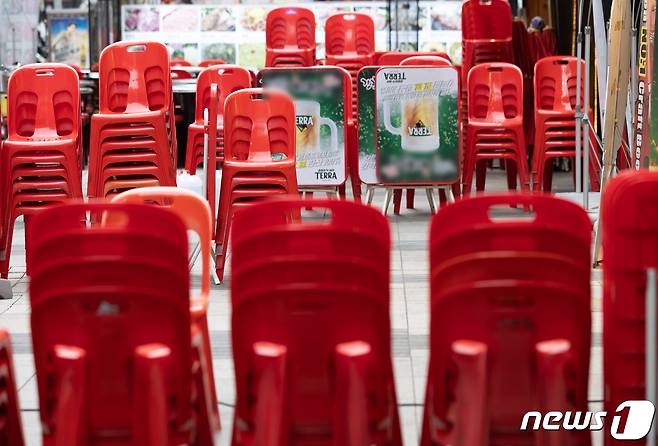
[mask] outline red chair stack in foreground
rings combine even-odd
[[[505,159],[508,172],[508,185],[510,189],[516,189],[516,172],[518,172],[522,190],[530,191],[530,178],[523,121],[523,77],[519,67],[505,63],[486,63],[472,68],[468,76],[468,122],[464,156],[463,195],[470,195],[474,171],[477,163],[493,159]],[[477,190],[484,190],[484,184],[478,184]]]
[[[362,445],[401,445],[401,439],[391,358],[389,304],[390,232],[386,218],[374,209],[350,202],[327,200],[310,201],[313,209],[326,209],[330,216],[328,220],[300,221],[299,214],[310,202],[300,200],[273,200],[236,212],[232,242],[232,338],[237,384],[237,400],[232,444],[236,446],[265,444]]]
[[[168,50],[164,45],[156,42],[118,42],[105,48],[100,56],[99,113],[93,115],[91,127],[88,190],[88,197],[108,197],[132,188],[152,186],[175,186],[176,140],[173,107],[173,99]]]
[[[210,66],[202,71],[197,80],[197,86],[195,116],[195,122],[189,125],[188,131],[185,166],[189,173],[194,175],[198,166],[203,164],[204,144],[204,110],[209,108],[210,88],[211,84],[217,84],[219,91],[219,104],[217,118],[217,151],[216,159],[218,168],[223,159],[223,127],[224,103],[227,96],[232,92],[251,87],[251,77],[248,70],[242,67],[234,65]]]
[[[315,24],[315,16],[311,10],[300,7],[280,7],[272,10],[268,13],[266,23],[266,67],[307,67],[315,65],[316,61]]]
[[[113,203],[155,203],[176,214],[184,223],[188,231],[194,231],[199,237],[199,244],[202,261],[201,290],[200,295],[190,298],[190,312],[194,329],[199,331],[203,344],[204,363],[210,365],[207,369],[208,379],[214,418],[213,423],[215,427],[219,428],[218,400],[217,400],[212,362],[210,339],[207,316],[210,294],[210,287],[212,224],[212,218],[211,209],[203,198],[192,192],[180,188],[168,187],[156,187],[134,189],[121,193],[113,198]]]
[[[647,400],[646,389],[647,382],[645,361],[648,347],[645,340],[646,321],[649,316],[645,305],[647,288],[650,279],[649,268],[658,269],[658,251],[655,246],[658,236],[658,174],[634,171],[620,175],[606,186],[602,200],[602,229],[604,280],[603,321],[603,347],[605,399],[604,410],[614,414],[620,404],[629,400]],[[646,445],[646,439],[635,441],[618,441],[607,436],[605,445]],[[655,349],[657,344],[655,338],[649,345]],[[653,314],[654,321],[658,314]]]
[[[535,137],[533,161],[533,189],[551,191],[553,159],[561,157],[568,157],[575,160],[576,154],[576,99],[578,87],[577,82],[577,58],[557,56],[540,59],[535,66],[534,83],[535,117]],[[593,134],[590,139],[590,177],[594,183],[594,190],[598,189],[598,176],[597,155],[594,148],[595,138]],[[584,80],[580,81],[581,98],[584,98]],[[585,62],[581,60],[582,73],[585,73]],[[575,165],[573,170],[575,182]],[[590,118],[594,118],[590,111]]]
[[[0,445],[7,446],[24,446],[24,441],[18,400],[17,387],[14,370],[10,334],[5,330],[0,328]]]
[[[208,446],[213,445],[212,411],[205,359],[202,338],[190,319],[189,281],[186,230],[181,220],[171,212],[151,205],[121,204],[70,204],[49,209],[35,216],[31,232],[34,242],[30,247],[33,273],[30,284],[31,324],[44,445],[147,445],[184,444]],[[86,212],[103,213],[103,225],[85,226],[79,222]]]
[[[297,194],[296,163],[295,116],[294,103],[291,97],[280,91],[257,89],[246,89],[231,94],[226,98],[224,120],[225,160],[222,173],[219,208],[215,238],[216,270],[218,277],[222,280],[233,211],[260,199],[282,195]]]
[[[590,346],[590,258],[591,224],[586,213],[575,204],[550,197],[522,195],[497,196],[493,195],[461,201],[444,209],[433,218],[430,237],[431,299],[430,360],[421,445],[469,445],[536,444],[589,445],[589,433],[569,431],[548,432],[520,431],[520,425],[527,411],[586,411]],[[509,215],[511,205],[531,209],[532,215]],[[495,212],[504,213],[499,220]]]
[[[7,278],[9,266],[15,218],[23,215],[28,225],[32,214],[52,205],[69,199],[82,197],[81,176],[81,151],[79,78],[74,69],[64,64],[33,64],[21,67],[12,74],[8,86],[8,139],[3,143],[1,155],[2,191],[3,196],[0,205],[3,217],[2,225],[1,270],[2,277]]]

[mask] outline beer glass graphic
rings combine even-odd
[[[392,134],[401,136],[401,143],[402,149],[411,152],[426,153],[435,151],[440,147],[439,124],[438,97],[428,96],[404,99],[400,100],[401,114],[401,128],[393,126],[391,118],[393,102],[383,102],[384,125],[386,130]]]
[[[338,130],[336,125],[332,120],[320,116],[321,107],[317,101],[305,100],[295,100],[296,110],[296,141],[297,153],[304,153],[331,152],[338,150]],[[330,148],[325,148],[321,147],[320,129],[323,125],[329,127],[331,133],[330,140]]]

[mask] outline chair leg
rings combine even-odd
[[[481,160],[476,163],[476,189],[479,193],[485,190],[486,182],[487,169],[488,165],[488,160]]]
[[[394,199],[393,197],[394,205],[394,214],[399,216],[401,209],[402,193],[402,189],[395,189],[394,192]]]
[[[79,348],[61,345],[56,345],[54,349],[55,368],[59,377],[58,401],[55,411],[55,417],[57,428],[54,435],[54,445],[81,446],[88,444],[86,432],[87,424],[87,412],[86,401],[88,397],[86,390],[86,378],[87,356],[85,351]]]
[[[386,193],[383,206],[382,208],[382,212],[386,217],[388,209],[393,196],[393,189],[389,188],[386,188]]]
[[[135,400],[135,423],[134,427],[135,443],[140,445],[151,446],[163,445],[169,443],[168,432],[168,406],[166,386],[166,377],[171,358],[171,349],[162,344],[148,344],[137,347],[135,351],[135,373],[134,378]]]
[[[522,170],[522,168],[518,169],[515,161],[511,159],[505,159],[505,167],[507,179],[508,189],[511,191],[517,189],[517,170],[520,171]],[[521,174],[519,171],[519,176]]]
[[[552,188],[554,164],[554,158],[549,158],[545,160],[545,166],[543,174],[543,190],[547,192],[551,192]]]
[[[469,157],[465,160],[464,165],[463,179],[462,181],[463,185],[462,190],[462,196],[466,197],[470,195],[471,193],[474,172],[476,161],[470,157]]]
[[[411,188],[406,190],[406,205],[407,209],[414,209],[414,207],[415,189]]]

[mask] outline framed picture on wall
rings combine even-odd
[[[50,61],[70,64],[75,65],[83,69],[89,69],[89,18],[87,10],[54,10],[48,12],[49,57]]]

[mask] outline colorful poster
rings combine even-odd
[[[250,68],[263,68],[265,61],[265,29],[267,12],[280,5],[264,2],[260,4],[255,2],[248,4],[234,4],[229,6],[221,4],[141,5],[123,5],[121,9],[122,40],[155,40],[169,45],[198,43],[202,58],[218,58],[206,56],[214,53],[223,59]],[[418,26],[415,25],[416,14],[407,14],[405,9],[400,11],[400,33],[389,36],[389,20],[387,3],[383,1],[329,2],[309,2],[287,5],[309,8],[314,12],[316,19],[316,56],[321,59],[325,56],[324,44],[325,34],[324,25],[328,17],[339,12],[362,12],[372,16],[375,23],[375,45],[377,51],[387,51],[389,43],[401,50],[438,51],[448,52],[456,65],[461,59],[461,38],[460,25],[461,3],[453,0],[422,0],[418,7]]]
[[[378,67],[363,67],[358,74],[358,105],[357,109],[358,117],[359,176],[362,182],[366,184],[378,184],[376,169],[376,154],[375,107],[375,77]]]
[[[88,12],[83,10],[69,10],[65,11],[48,11],[50,59],[53,62],[58,62],[76,65],[82,69],[89,69],[89,23]]]
[[[346,72],[337,68],[325,67],[327,68],[287,68],[267,69],[260,72],[262,87],[283,90],[289,93],[295,101],[296,115],[296,148],[297,178],[299,186],[335,186],[342,185],[346,179],[346,95],[349,89],[346,80]]]
[[[380,183],[387,184],[451,184],[458,181],[458,73],[453,67],[385,67],[378,70],[375,78],[377,146],[377,176]]]

